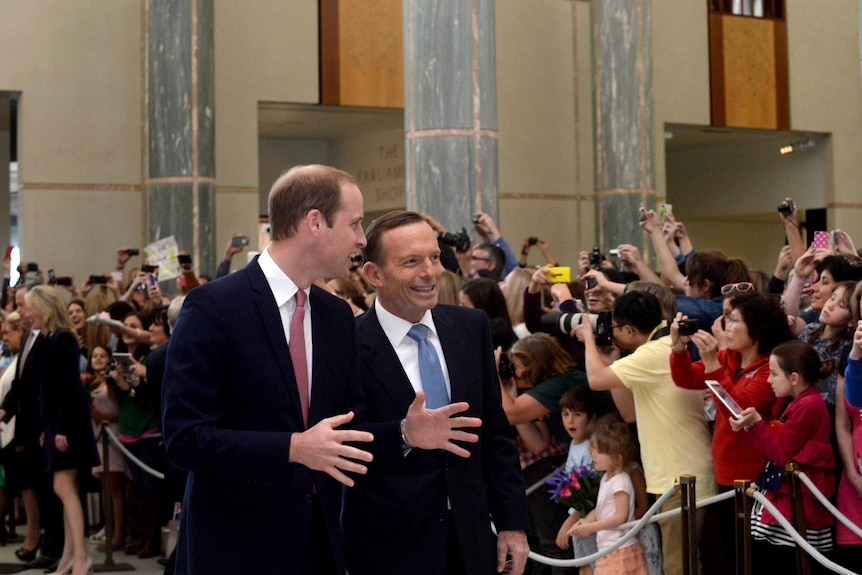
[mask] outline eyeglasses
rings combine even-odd
[[[750,282],[741,282],[739,283],[727,284],[721,287],[721,295],[724,296],[736,293],[743,293],[755,290],[754,285]]]
[[[481,261],[490,262],[491,260],[490,258],[486,258],[474,255],[471,255],[471,260],[477,260]]]
[[[611,325],[611,327],[612,331],[616,329],[624,327],[630,324],[619,324],[617,325]]]

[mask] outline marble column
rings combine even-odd
[[[148,0],[147,4],[149,128],[149,172],[146,182],[148,201],[148,240],[152,241],[174,235],[180,248],[192,254],[197,273],[214,276],[216,265],[214,244],[215,228],[213,0]]]
[[[12,120],[11,103],[11,98],[7,95],[0,94],[0,249],[5,250],[7,245],[12,245],[11,230],[11,191],[10,162],[12,157],[11,124]]]
[[[644,254],[648,239],[638,226],[638,207],[655,208],[654,138],[652,92],[652,76],[650,0],[603,0],[591,3],[591,17],[593,64],[593,86],[595,149],[596,229],[603,253],[623,242],[638,246]]]
[[[497,128],[494,12],[494,0],[404,0],[405,108],[407,203],[408,209],[429,213],[450,229],[471,228],[471,214],[480,209],[498,219]]]

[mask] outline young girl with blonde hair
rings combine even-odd
[[[596,532],[599,552],[610,547],[625,534],[613,528],[635,519],[635,490],[631,477],[627,471],[636,453],[635,441],[627,425],[623,421],[597,424],[590,441],[590,448],[595,469],[605,472],[600,484],[596,508],[569,530],[570,535],[582,537]],[[638,539],[634,538],[616,550],[596,560],[595,575],[647,575],[647,568],[642,547]]]

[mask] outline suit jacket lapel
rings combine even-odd
[[[359,330],[362,350],[361,354],[363,366],[374,375],[375,379],[398,408],[405,411],[415,398],[415,392],[390,342],[379,323],[376,312],[376,307],[372,306],[361,318]],[[365,385],[371,384],[366,381]]]
[[[264,327],[274,357],[282,375],[282,382],[291,401],[293,414],[302,423],[302,411],[293,368],[281,318],[280,311],[276,305],[272,292],[256,258],[244,268],[248,275],[251,286],[254,293],[255,302],[259,315],[260,322]]]

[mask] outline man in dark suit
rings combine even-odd
[[[379,291],[375,305],[358,320],[364,403],[357,416],[374,432],[374,461],[346,494],[344,523],[348,546],[348,569],[351,574],[480,575],[507,570],[517,575],[523,572],[528,550],[525,532],[528,523],[525,490],[513,434],[502,409],[488,320],[482,311],[443,305],[437,306],[437,281],[442,273],[438,243],[431,227],[416,212],[393,212],[376,220],[369,228],[363,271],[367,281]],[[426,326],[441,377],[445,407],[423,408],[424,400],[436,394],[427,380],[420,343],[413,340],[414,323]],[[495,543],[489,522],[493,520],[499,532]],[[448,417],[463,412],[462,417]]]
[[[176,572],[184,574],[344,574],[343,545],[338,522],[341,486],[354,484],[345,472],[363,474],[371,454],[346,442],[371,442],[370,432],[338,429],[352,420],[350,392],[359,390],[357,345],[352,314],[345,302],[311,284],[320,277],[344,277],[364,244],[362,195],[349,174],[324,166],[302,166],[291,169],[275,182],[268,198],[272,241],[262,254],[241,270],[188,292],[169,345],[163,389],[163,422],[169,462],[189,472],[179,532]]]

